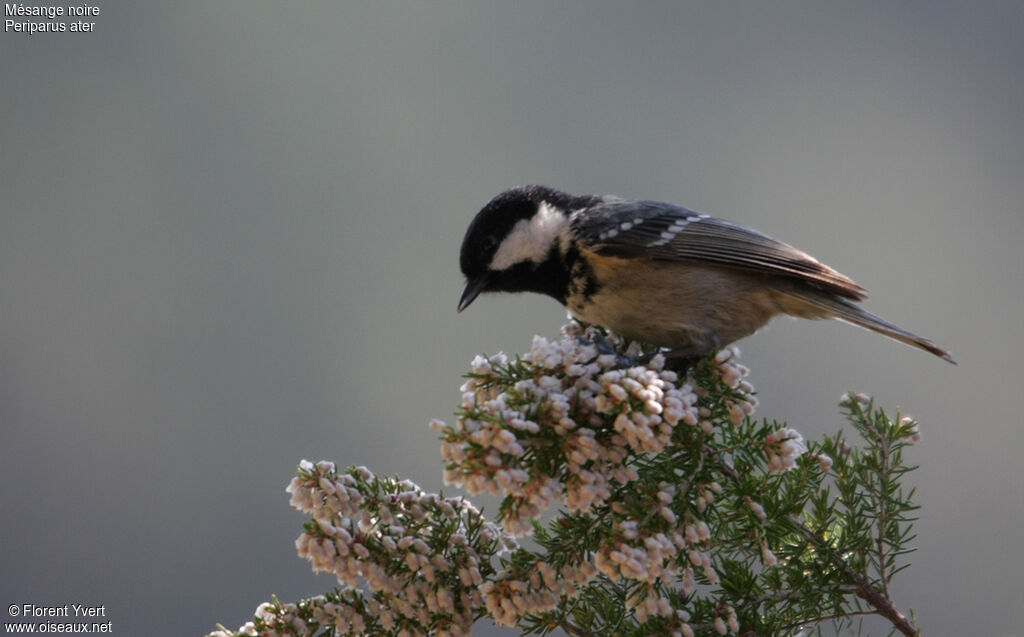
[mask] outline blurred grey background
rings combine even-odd
[[[200,635],[219,622],[235,628],[274,593],[285,601],[327,590],[333,578],[313,575],[292,547],[304,518],[290,509],[284,489],[300,459],[327,459],[405,476],[434,491],[442,486],[438,442],[427,421],[451,416],[466,363],[478,352],[522,351],[534,333],[555,335],[565,312],[549,299],[528,296],[483,298],[461,316],[453,312],[462,282],[456,261],[462,233],[477,208],[502,189],[537,181],[575,192],[668,200],[747,224],[806,250],[868,287],[868,308],[951,349],[960,367],[843,324],[778,321],[741,345],[762,401],[759,411],[816,438],[843,425],[835,404],[847,390],[865,391],[921,420],[924,440],[911,451],[921,511],[914,565],[896,580],[895,599],[931,635],[1021,635],[1024,524],[1020,390],[1024,253],[1024,5],[1018,2],[566,2],[98,2],[93,34],[0,33],[0,602],[105,604],[116,635]]]

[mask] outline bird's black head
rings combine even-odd
[[[566,284],[558,271],[558,250],[560,238],[568,229],[568,213],[586,200],[543,186],[526,186],[505,191],[494,198],[480,210],[468,228],[461,247],[460,265],[467,282],[458,306],[459,312],[469,305],[482,291],[534,291],[548,294],[562,300]]]

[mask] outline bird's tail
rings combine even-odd
[[[787,293],[825,312],[829,316],[884,335],[893,339],[929,352],[951,363],[956,364],[949,352],[937,346],[931,341],[899,327],[874,314],[863,309],[844,299],[828,295],[802,291],[787,290]]]

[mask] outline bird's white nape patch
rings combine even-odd
[[[536,213],[530,219],[523,219],[516,223],[498,247],[489,265],[489,270],[500,271],[527,260],[538,264],[546,259],[552,247],[556,244],[568,221],[568,217],[564,211],[545,202],[541,202]]]
[[[654,247],[666,245],[674,239],[679,232],[683,231],[688,224],[707,218],[707,215],[701,214],[694,215],[677,219],[664,231],[660,233],[660,238],[648,244],[649,247]]]

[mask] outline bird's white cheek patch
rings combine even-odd
[[[564,212],[546,203],[541,203],[536,214],[529,219],[519,220],[500,245],[492,258],[489,269],[496,271],[504,270],[518,263],[529,261],[539,263],[545,260],[552,247],[556,244],[568,221]]]

